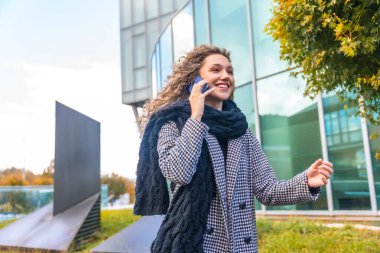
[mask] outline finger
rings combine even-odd
[[[199,94],[199,92],[200,94],[203,87],[207,82],[207,79],[204,79],[200,81],[199,82],[194,84],[193,89],[194,90],[195,88],[195,92]]]
[[[204,93],[202,94],[205,96],[206,96],[212,92],[216,89],[216,87],[212,87],[214,88],[209,89]]]
[[[322,164],[322,159],[319,159],[315,161],[315,162],[309,167],[315,171],[316,170],[317,170],[319,165]]]
[[[327,180],[330,176],[331,175],[327,172],[323,170],[319,170],[319,173],[325,177]]]
[[[208,80],[207,79],[203,79],[197,83],[196,84],[202,87],[207,83],[208,83]]]
[[[323,161],[323,165],[324,164],[330,167],[333,167],[333,164],[331,162],[327,161]]]
[[[325,177],[321,177],[322,182],[326,185],[327,183],[327,179]]]
[[[318,168],[321,170],[325,170],[326,171],[330,174],[334,173],[333,172],[333,169],[330,167],[323,164],[324,165],[320,165]]]

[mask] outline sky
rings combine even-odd
[[[0,170],[11,167],[24,168],[41,174],[54,157],[55,119],[55,100],[92,118],[101,123],[101,171],[102,175],[114,172],[126,177],[135,178],[135,171],[138,158],[139,135],[132,108],[121,103],[121,94],[119,0],[68,0],[62,1],[40,0],[0,0]]]

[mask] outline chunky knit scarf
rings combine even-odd
[[[157,146],[158,134],[162,126],[169,121],[174,121],[180,131],[192,113],[189,101],[178,101],[160,110],[152,116],[145,129],[140,148],[137,169],[136,192],[136,200],[133,213],[140,215],[149,215],[166,214],[156,238],[151,247],[151,251],[157,253],[180,252],[203,252],[203,235],[206,228],[207,219],[212,199],[216,191],[216,188],[209,151],[205,140],[203,141],[201,153],[194,176],[189,184],[179,187],[172,199],[169,208],[169,194],[166,180],[159,169]],[[206,105],[202,121],[209,126],[209,132],[217,137],[228,139],[238,138],[244,134],[248,126],[244,115],[232,100],[223,101],[223,111],[218,111]]]

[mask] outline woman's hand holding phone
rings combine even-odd
[[[199,76],[198,75],[195,79],[193,84],[190,84],[188,88],[190,93],[189,99],[192,112],[191,117],[193,119],[200,121],[203,115],[204,109],[205,97],[211,93],[215,88],[215,87],[208,89],[207,80],[203,79]],[[207,86],[206,88],[204,87]]]

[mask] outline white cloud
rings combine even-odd
[[[303,91],[305,85],[303,80],[299,78],[289,77],[289,73],[283,73],[283,74],[269,78],[258,81],[258,96],[260,99],[258,100],[259,106],[260,115],[279,115],[288,117],[295,114],[300,111],[314,103],[317,101],[312,101],[308,98],[302,95]]]
[[[138,133],[131,108],[121,103],[121,86],[119,66],[110,63],[88,62],[81,68],[73,68],[55,67],[45,64],[37,64],[23,61],[8,64],[8,68],[21,72],[17,85],[22,88],[12,92],[3,85],[0,86],[0,94],[7,98],[1,102],[0,116],[2,120],[0,132],[0,152],[1,156],[0,163],[0,169],[12,166],[25,167],[39,173],[47,166],[54,155],[54,142],[55,104],[56,100],[100,122],[101,126],[101,143],[102,147],[101,163],[102,173],[114,172],[129,177],[134,177],[138,156],[138,150],[139,142]],[[20,103],[19,97],[26,99],[28,103]],[[22,89],[26,89],[25,95]]]

